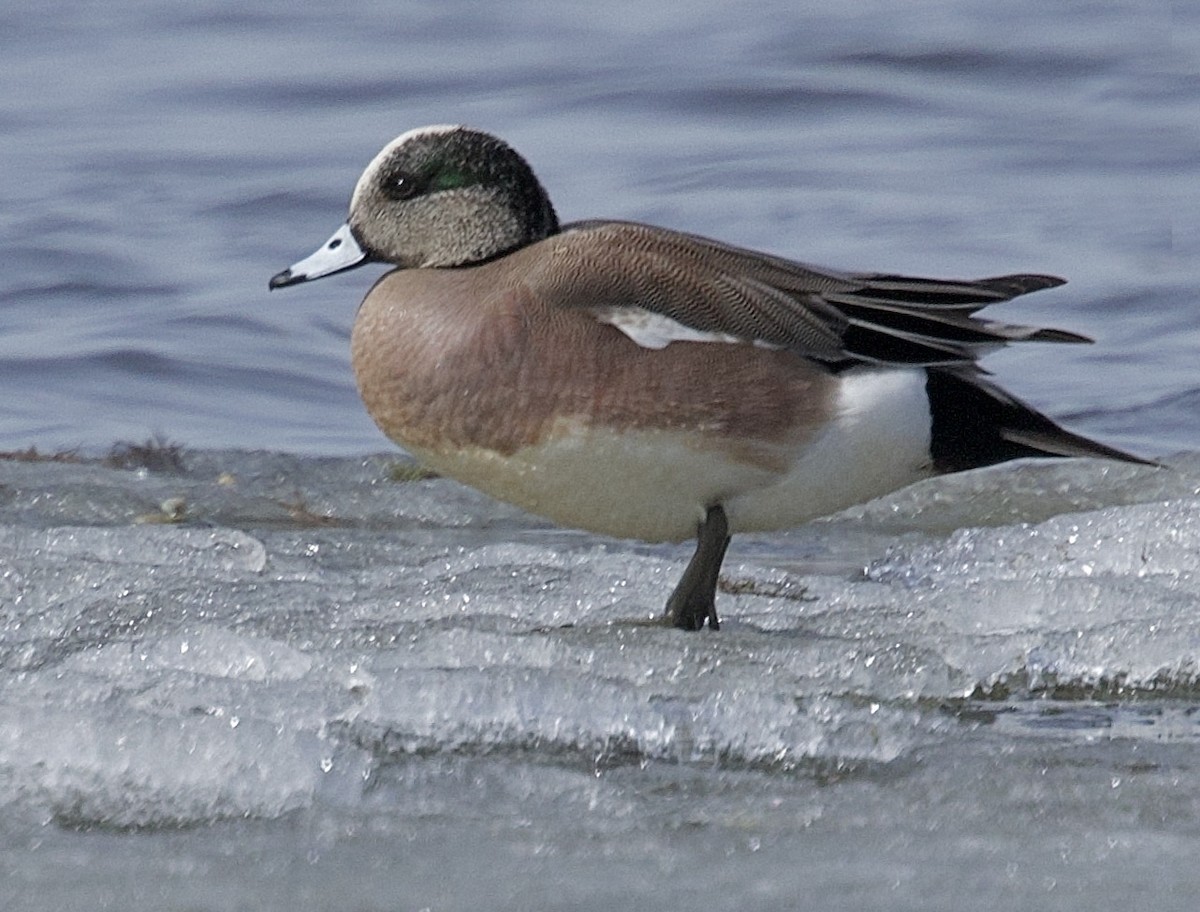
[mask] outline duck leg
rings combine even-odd
[[[697,547],[680,581],[667,601],[666,615],[672,625],[685,630],[701,630],[707,620],[710,629],[719,630],[719,623],[715,605],[715,592],[719,572],[730,538],[725,512],[720,505],[708,508],[704,521],[698,525]]]

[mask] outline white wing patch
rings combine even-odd
[[[592,311],[600,322],[614,326],[642,348],[660,350],[675,341],[725,343],[744,343],[749,341],[729,334],[696,330],[664,315],[643,308],[625,306],[596,308]]]

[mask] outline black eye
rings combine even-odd
[[[400,171],[390,174],[384,183],[384,191],[389,198],[399,201],[408,200],[422,193],[424,189],[424,182],[411,172]]]

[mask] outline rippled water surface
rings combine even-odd
[[[1200,486],[1200,316],[1200,7],[1168,2],[758,4],[193,3],[117,0],[0,8],[0,451],[66,452],[67,462],[0,461],[0,902],[3,909],[613,909],[617,908],[1194,909],[1197,881]],[[379,268],[268,295],[266,279],[329,237],[363,165],[399,131],[434,122],[467,122],[504,135],[533,163],[565,220],[602,215],[647,220],[830,266],[969,277],[1021,270],[1063,274],[1071,284],[1007,305],[1004,317],[1072,328],[1097,338],[1094,347],[1028,346],[988,360],[1001,382],[1081,431],[1169,462],[1162,471],[1086,463],[1009,467],[924,485],[798,531],[735,540],[723,586],[723,631],[690,638],[649,625],[687,554],[554,529],[442,480],[400,481],[354,390],[346,350],[355,308]],[[161,435],[159,451],[113,445]]]
[[[1101,339],[1091,350],[1013,352],[995,360],[995,369],[1060,415],[1079,415],[1084,428],[1159,452],[1195,443],[1196,370],[1196,261],[1200,252],[1195,11],[1187,4],[857,4],[852,12],[796,12],[794,4],[616,5],[361,4],[339,11],[322,4],[118,3],[1,11],[0,160],[3,164],[0,366],[7,395],[0,416],[0,447],[97,447],[158,432],[198,447],[252,446],[318,454],[361,453],[383,445],[357,401],[346,362],[348,328],[372,270],[269,297],[265,279],[322,242],[340,221],[357,174],[383,143],[406,128],[462,120],[499,132],[530,157],[565,219],[602,215],[650,220],[828,265],[967,276],[1023,269],[1063,274],[1072,284],[1007,308],[1012,315],[1068,325]]]

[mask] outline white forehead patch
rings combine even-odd
[[[431,125],[412,129],[401,134],[389,143],[379,155],[383,155],[411,140],[419,137],[441,135],[464,129],[464,125],[458,124],[441,124],[439,125]]]
[[[419,137],[441,135],[464,129],[463,125],[440,124],[416,128],[401,134],[386,145],[365,168],[356,185],[351,198],[350,209],[354,209],[360,196],[375,179],[379,169],[395,150],[410,141]]]

